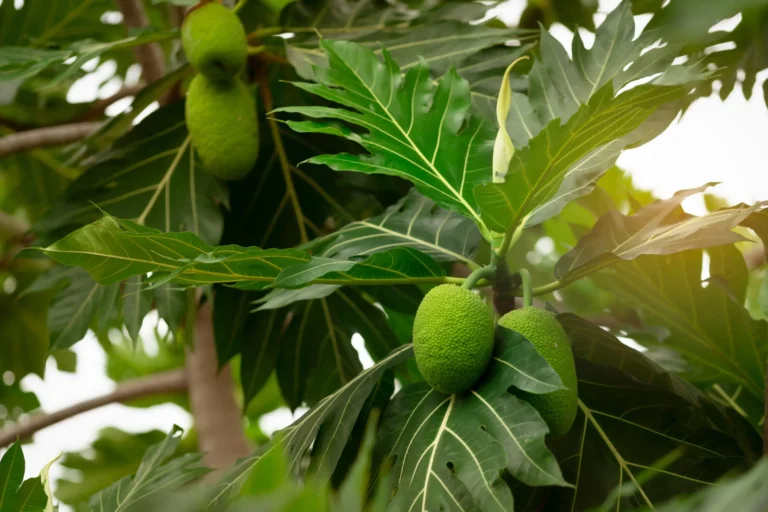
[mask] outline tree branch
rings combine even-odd
[[[142,73],[145,80],[150,83],[162,78],[165,74],[165,58],[161,48],[158,43],[151,43],[138,46],[134,48],[134,54],[137,61],[142,67]],[[141,0],[114,0],[123,15],[123,23],[127,30],[140,28],[150,25],[143,7]]]
[[[40,147],[60,145],[77,141],[88,135],[96,129],[100,124],[99,122],[82,122],[41,128],[29,130],[11,134],[0,138],[0,157]]]
[[[53,413],[34,416],[27,422],[17,424],[0,431],[0,447],[8,446],[18,438],[26,438],[45,428],[85,412],[113,403],[123,403],[135,399],[150,396],[176,393],[180,393],[186,390],[187,382],[185,371],[181,368],[138,379],[123,382],[111,393],[84,401]]]

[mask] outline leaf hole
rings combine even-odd
[[[446,463],[446,466],[452,474],[455,474],[455,467],[453,463],[449,461],[449,462]]]

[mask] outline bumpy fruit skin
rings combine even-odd
[[[538,352],[552,367],[558,374],[567,389],[545,394],[517,393],[536,408],[549,427],[551,437],[558,437],[566,433],[571,427],[576,417],[578,405],[577,380],[573,355],[569,340],[564,330],[553,314],[545,310],[532,307],[526,307],[519,310],[514,310],[502,316],[498,323],[501,326],[520,333],[534,345]]]
[[[203,5],[191,11],[187,16],[182,27],[182,45],[187,58],[193,67],[209,78],[218,80],[230,78],[238,74],[244,67],[247,56],[247,44],[245,31],[239,19],[235,13],[218,3],[212,2]]]
[[[227,180],[239,179],[247,174],[255,164],[259,151],[259,126],[254,99],[246,85],[238,79],[223,81],[214,81],[198,74],[192,81],[187,93],[186,108],[186,122],[193,144],[207,171],[219,178]]]
[[[438,391],[451,394],[464,392],[471,388],[482,376],[490,360],[494,344],[494,315],[486,303],[477,295],[468,290],[452,284],[446,284],[435,287],[425,296],[416,313],[413,330],[413,343],[416,363],[426,382]]]

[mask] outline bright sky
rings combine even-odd
[[[716,96],[696,101],[679,121],[651,143],[623,154],[618,165],[631,172],[640,187],[651,189],[663,199],[678,190],[695,187],[710,181],[723,181],[714,191],[732,202],[751,202],[768,199],[768,175],[765,166],[768,161],[768,115],[761,88],[757,87],[752,98],[747,102],[738,87],[724,103]],[[37,475],[44,465],[62,451],[73,451],[88,447],[100,428],[113,425],[134,433],[154,429],[166,431],[175,423],[186,429],[192,421],[185,411],[174,405],[157,406],[150,409],[134,409],[119,405],[112,405],[82,415],[37,433],[34,443],[24,447],[27,464],[26,477]],[[90,335],[74,347],[78,357],[77,374],[61,373],[49,363],[44,381],[35,376],[28,376],[22,382],[23,387],[37,394],[45,411],[53,411],[112,390],[115,386],[104,374],[105,358],[95,339]],[[293,420],[289,411],[284,408],[264,420],[263,424],[269,432],[288,424]],[[72,100],[91,100],[98,91],[97,83],[84,81],[72,93]],[[514,22],[522,10],[525,0],[512,0],[503,7],[503,17]],[[564,43],[569,46],[572,34],[562,26],[554,26],[552,32]],[[702,201],[695,198],[685,204],[691,213],[702,213]],[[604,0],[600,2],[602,13],[610,11],[619,0]],[[144,327],[148,335],[155,320],[148,317]],[[52,471],[53,479],[62,474],[62,469],[54,464]],[[107,64],[102,72],[110,71]]]

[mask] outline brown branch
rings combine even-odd
[[[135,399],[149,396],[180,393],[186,390],[186,375],[184,369],[178,369],[120,383],[114,391],[108,394],[87,400],[53,413],[34,416],[28,421],[8,427],[0,432],[0,447],[6,446],[14,442],[17,438],[26,438],[38,431],[88,411],[113,403],[124,403]]]
[[[0,157],[40,147],[60,145],[77,141],[85,137],[94,131],[101,124],[98,122],[81,122],[41,128],[29,130],[11,134],[0,138]]]
[[[219,370],[213,332],[212,309],[210,303],[206,303],[197,312],[194,327],[194,348],[187,351],[186,368],[189,376],[188,383],[190,405],[197,430],[200,451],[204,452],[206,466],[213,468],[224,468],[230,466],[239,458],[250,454],[250,449],[243,431],[243,422],[240,408],[234,399],[234,384],[229,364]]]
[[[142,68],[142,73],[145,80],[150,83],[162,78],[165,74],[165,58],[161,47],[156,43],[151,43],[134,47],[134,56]],[[123,23],[127,30],[141,28],[150,25],[142,4],[140,0],[114,0],[123,15]]]

